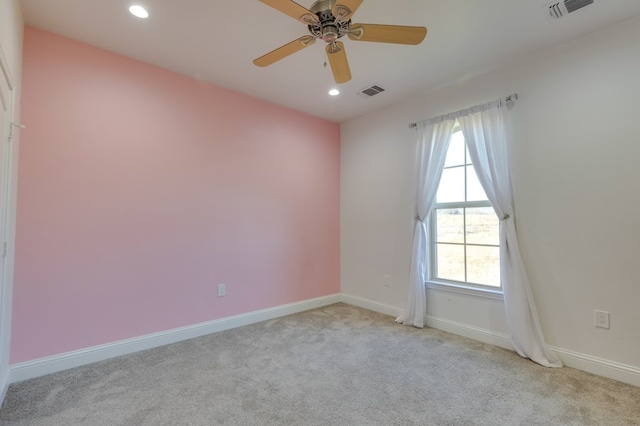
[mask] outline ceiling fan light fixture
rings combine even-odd
[[[334,25],[324,25],[326,26],[322,27],[321,34],[321,39],[328,43],[332,43],[338,39],[339,37],[339,32],[338,28]]]
[[[139,18],[144,19],[148,18],[149,14],[148,12],[143,6],[139,5],[133,5],[129,7],[129,12],[133,15]]]

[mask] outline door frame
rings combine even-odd
[[[0,45],[0,109],[2,124],[0,138],[0,295],[0,402],[4,399],[10,380],[10,368],[9,364],[11,333],[11,316],[13,285],[15,219],[15,194],[17,150],[15,148],[15,131],[14,126],[15,84],[1,44]]]

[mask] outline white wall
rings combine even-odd
[[[0,404],[1,404],[7,389],[9,381],[9,361],[10,323],[13,273],[15,229],[16,185],[19,131],[16,133],[12,141],[9,161],[10,165],[7,217],[7,232],[8,252],[5,260],[4,281],[4,293],[1,298],[0,315],[2,316],[0,322]],[[19,122],[20,101],[23,22],[19,0],[3,0],[0,4],[0,44],[6,58],[15,87],[13,96],[14,100],[11,116],[14,122]],[[4,141],[4,136],[0,140]],[[0,190],[5,191],[5,187]]]
[[[513,175],[516,197],[517,222],[521,247],[547,342],[575,366],[640,385],[640,262],[637,257],[640,240],[640,166],[640,138],[637,126],[640,115],[640,18],[634,18],[599,32],[524,58],[514,65],[479,76],[434,93],[423,93],[394,106],[342,124],[342,199],[342,292],[402,309],[407,298],[413,211],[411,181],[416,133],[407,124],[516,93],[521,97],[511,111]],[[428,289],[428,313],[431,325],[451,324],[503,336],[507,331],[501,301]],[[594,328],[594,308],[611,312],[611,328],[607,330]],[[610,367],[632,375],[623,378],[605,370]],[[391,275],[391,287],[384,287],[384,275]]]

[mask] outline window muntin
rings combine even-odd
[[[432,214],[432,280],[447,283],[469,285],[495,289],[501,287],[500,276],[499,245],[499,222],[475,173],[462,132],[458,130],[453,133],[446,159]]]

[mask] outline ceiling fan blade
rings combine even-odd
[[[343,42],[337,41],[333,43],[327,44],[326,49],[327,54],[334,78],[335,82],[339,84],[347,82],[351,79],[351,74]]]
[[[421,43],[424,39],[427,33],[426,27],[405,26],[366,24],[353,24],[350,29],[348,36],[351,40],[362,41],[390,43],[416,45]]]
[[[312,22],[318,22],[317,16],[311,11],[291,0],[258,0],[263,3],[291,17],[308,25]]]
[[[334,17],[339,18],[345,22],[349,20],[359,7],[364,0],[337,0],[337,2],[333,5],[332,9],[332,13]],[[345,15],[341,16],[340,14]]]
[[[303,36],[276,49],[254,60],[253,63],[258,66],[265,67],[270,65],[315,43],[316,39],[312,36]]]

